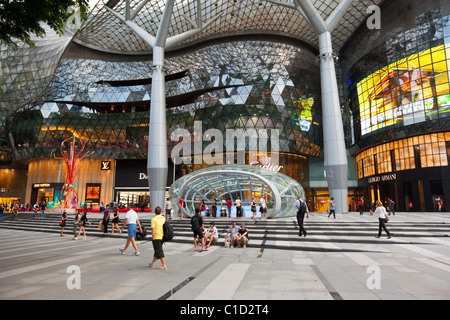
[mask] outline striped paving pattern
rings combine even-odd
[[[194,252],[192,240],[186,230],[185,240],[166,244],[164,248],[169,270],[163,271],[147,266],[153,255],[151,241],[138,241],[140,256],[132,256],[133,248],[128,249],[126,255],[121,255],[118,249],[124,247],[125,237],[101,237],[90,229],[86,240],[73,241],[69,231],[62,239],[57,232],[45,232],[31,231],[48,220],[34,222],[33,228],[15,228],[8,222],[0,223],[0,299],[72,299],[195,300],[300,300],[396,299],[450,299],[450,240],[446,226],[437,224],[428,231],[426,225],[430,220],[407,222],[405,217],[398,226],[390,225],[399,235],[391,242],[373,239],[373,230],[366,233],[350,221],[341,221],[340,230],[333,230],[332,222],[321,215],[306,223],[311,235],[306,238],[293,238],[292,232],[282,233],[283,226],[293,226],[293,221],[277,222],[269,238],[264,231],[268,225],[256,224],[253,231],[252,246],[245,249],[213,246],[204,252]],[[73,265],[79,270],[80,289],[70,287],[74,280]],[[256,227],[263,227],[260,238]],[[345,240],[351,235],[352,241]],[[421,229],[414,228],[416,223]]]

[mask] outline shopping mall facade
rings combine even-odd
[[[62,142],[67,139],[82,139],[86,144],[84,152],[93,152],[81,161],[75,187],[81,201],[96,204],[113,201],[148,205],[150,200],[148,173],[149,123],[152,92],[153,49],[111,12],[124,13],[127,1],[100,0],[88,19],[78,31],[59,37],[49,32],[45,39],[36,39],[37,49],[21,46],[16,51],[2,47],[0,83],[4,92],[0,99],[1,130],[0,181],[0,203],[52,201],[59,198],[64,182],[65,163],[60,159]],[[319,38],[306,14],[298,6],[260,1],[175,1],[168,36],[181,34],[196,24],[196,6],[200,2],[204,19],[212,19],[211,23],[201,32],[165,51],[164,62],[167,129],[166,133],[168,161],[167,187],[187,174],[212,167],[204,152],[185,155],[179,164],[170,156],[181,141],[173,133],[188,132],[194,150],[199,127],[204,141],[210,129],[225,133],[228,129],[245,134],[253,130],[277,130],[278,165],[270,167],[301,184],[311,211],[326,211],[330,197],[324,151],[324,128],[327,116],[323,109],[323,84]],[[348,168],[346,210],[355,210],[354,204],[363,197],[366,207],[370,201],[394,199],[398,211],[448,211],[450,207],[450,4],[443,1],[410,2],[405,0],[354,1],[348,7],[331,34]],[[131,1],[131,7],[137,12],[133,22],[154,35],[164,8],[164,1]],[[257,166],[269,165],[261,150],[251,150],[247,139],[242,164]],[[332,16],[341,1],[316,1],[315,8],[323,19]],[[241,149],[228,150],[224,140],[222,148],[216,149],[212,156],[223,164],[229,164],[228,152],[236,159]],[[244,194],[246,203],[261,194],[264,187]],[[255,155],[260,157],[257,163],[252,160]],[[268,141],[270,157],[273,148]]]

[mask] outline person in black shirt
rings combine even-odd
[[[199,250],[198,249],[197,244],[197,239],[201,241],[201,245],[202,249],[198,251],[207,251],[205,248],[205,240],[204,235],[201,229],[201,227],[203,224],[203,218],[201,217],[201,213],[199,208],[195,208],[195,214],[191,219],[190,224],[191,222],[191,228],[193,232],[194,239],[194,243],[195,251]]]
[[[243,223],[241,226],[241,228],[238,233],[233,237],[235,237],[235,241],[239,244],[240,247],[242,245],[243,248],[246,248],[246,246],[249,240],[248,234],[248,230]]]

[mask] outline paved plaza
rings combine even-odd
[[[415,299],[420,300],[450,299],[450,215],[446,213],[400,213],[391,217],[390,228],[395,230],[393,239],[387,240],[384,234],[381,239],[374,239],[377,228],[376,218],[367,213],[363,216],[354,213],[337,216],[336,220],[329,218],[324,214],[313,213],[305,226],[311,230],[307,237],[292,239],[306,247],[311,245],[312,250],[300,250],[280,245],[291,240],[281,237],[270,246],[268,241],[255,240],[252,247],[244,248],[225,248],[222,244],[210,247],[208,251],[194,253],[193,244],[188,242],[171,242],[164,245],[168,270],[163,271],[147,266],[153,254],[152,241],[138,241],[140,256],[134,256],[131,246],[123,256],[118,249],[124,247],[125,239],[121,237],[104,237],[88,235],[86,240],[73,241],[70,232],[61,238],[58,233],[42,232],[5,228],[10,222],[2,221],[0,231],[0,300],[44,299],[48,300],[63,299],[72,300],[85,299],[120,300],[124,299],[141,300],[179,300],[198,301],[211,300],[230,301],[295,300],[366,300]],[[342,234],[329,231],[320,232],[310,228],[313,224],[334,225]],[[373,228],[365,234],[359,234],[355,227],[360,223],[373,222]],[[276,229],[291,221],[287,220],[274,221],[270,228]],[[348,237],[353,237],[353,241],[345,242]],[[350,222],[352,227],[344,228]]]

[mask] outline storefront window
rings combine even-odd
[[[421,168],[427,168],[444,166],[448,166],[448,144],[450,141],[450,134],[446,133],[434,133],[436,134],[423,135],[388,143],[365,150],[356,156],[356,160],[358,165],[358,179],[375,175],[375,155],[377,155],[377,174],[382,174],[391,172]],[[391,163],[395,164],[394,168]],[[394,154],[394,159],[391,158]]]

